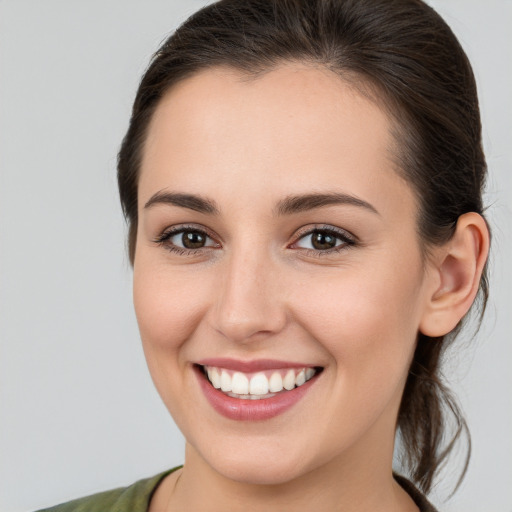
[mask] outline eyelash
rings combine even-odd
[[[199,253],[205,249],[209,249],[209,247],[204,247],[196,249],[190,249],[179,247],[169,242],[172,237],[178,234],[188,232],[198,233],[205,237],[212,239],[214,238],[208,232],[193,225],[182,225],[184,226],[174,227],[166,230],[153,241],[167,250],[178,255],[189,256],[193,256]]]
[[[334,237],[342,243],[330,249],[320,250],[301,248],[302,250],[315,257],[324,257],[330,255],[336,254],[355,246],[357,243],[357,239],[350,233],[342,229],[327,225],[317,226],[313,228],[309,228],[302,232],[297,233],[296,240],[292,245],[296,245],[301,240],[316,233],[321,233],[325,235],[329,235]]]
[[[316,233],[320,233],[333,236],[343,243],[330,249],[320,250],[301,248],[309,255],[320,257],[335,254],[348,249],[358,244],[357,239],[351,234],[344,230],[325,225],[323,226],[317,226],[310,228],[303,232],[299,232],[296,237],[296,241],[292,245],[296,244],[301,240]],[[190,249],[179,247],[168,242],[172,237],[179,234],[187,232],[191,232],[199,234],[214,241],[214,238],[208,232],[196,226],[185,226],[173,227],[166,230],[154,240],[154,243],[162,246],[167,250],[181,256],[193,256],[198,254],[207,249],[211,249],[212,245],[195,249]]]

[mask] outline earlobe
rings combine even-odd
[[[459,217],[454,235],[447,243],[435,250],[436,254],[433,260],[431,271],[431,281],[433,285],[428,293],[427,302],[419,328],[423,334],[432,337],[443,336],[453,330],[472,305],[478,291],[481,276],[488,255],[489,245],[489,232],[485,220],[478,213],[470,212]]]

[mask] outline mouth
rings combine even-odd
[[[301,400],[318,379],[323,370],[322,366],[310,366],[297,364],[261,361],[250,363],[235,362],[231,360],[209,360],[206,364],[193,364],[202,392],[215,410],[227,418],[237,420],[262,420],[269,419],[282,413]]]
[[[318,366],[312,367],[307,366],[303,367],[274,369],[255,372],[245,372],[209,365],[197,365],[210,384],[216,389],[233,398],[245,400],[259,400],[271,398],[280,393],[285,393],[303,385],[321,372],[323,368]]]

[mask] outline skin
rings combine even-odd
[[[139,224],[134,266],[134,301],[145,354],[156,388],[187,440],[184,470],[170,475],[156,491],[149,510],[279,510],[412,511],[418,508],[392,478],[392,458],[397,413],[419,330],[434,328],[443,308],[432,305],[448,290],[462,289],[460,268],[452,262],[444,267],[449,247],[425,262],[416,231],[417,201],[411,188],[395,171],[390,121],[383,111],[329,71],[309,66],[286,64],[252,81],[233,70],[218,68],[204,71],[178,84],[163,98],[151,121],[143,157],[139,187]],[[218,414],[206,400],[191,369],[194,362],[207,357],[230,357],[243,360],[269,358],[321,366],[325,369],[303,399],[286,412],[267,421],[233,421]],[[344,193],[372,205],[373,209],[353,204],[334,204],[276,217],[275,206],[287,196],[314,193]],[[171,241],[155,242],[166,229],[185,224],[208,232],[207,246],[189,255],[170,252]],[[355,243],[330,254],[313,248],[306,231],[326,225],[350,233]],[[215,215],[165,203],[145,204],[160,192],[195,194],[213,200],[220,211]],[[450,318],[454,326],[469,307],[482,264],[471,266],[473,284],[465,289],[466,301]],[[481,225],[469,219],[463,245],[475,247],[482,252]],[[457,267],[456,278],[446,277],[440,269]],[[171,239],[180,246],[181,235]]]

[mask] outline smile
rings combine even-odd
[[[271,398],[277,393],[284,391],[289,391],[295,388],[303,385],[308,381],[316,374],[318,370],[310,367],[304,368],[272,370],[263,371],[255,373],[247,373],[211,366],[204,366],[203,370],[208,379],[215,389],[219,389],[230,397],[241,399],[258,399]]]
[[[264,420],[269,419],[284,412],[297,403],[308,391],[317,380],[324,368],[317,366],[307,366],[296,364],[262,361],[247,363],[238,362],[231,360],[216,360],[203,364],[195,364],[194,369],[199,381],[200,386],[207,400],[218,413],[230,419],[247,421]]]

